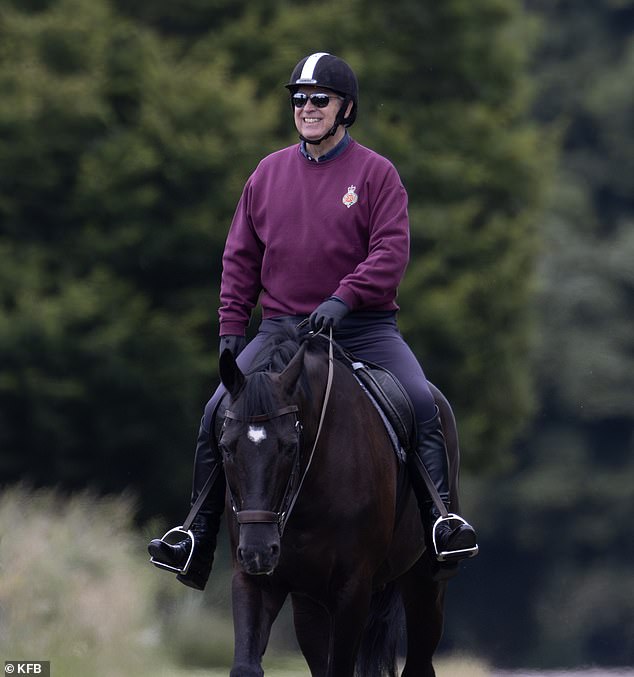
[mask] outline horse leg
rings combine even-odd
[[[306,596],[292,595],[294,620],[297,639],[303,654],[309,666],[312,677],[353,677],[356,658],[370,604],[371,593],[368,585],[358,586],[353,593],[339,591],[337,598],[330,606],[330,610]]]
[[[297,641],[310,669],[312,677],[326,677],[328,669],[328,661],[330,637],[330,617],[325,607],[304,595],[292,594],[293,618]]]
[[[350,579],[336,591],[336,599],[331,606],[330,623],[330,638],[329,663],[327,677],[353,677],[355,663],[369,610],[371,598],[371,588],[369,582],[365,581],[363,576],[359,576],[362,582],[353,587]]]
[[[248,575],[241,571],[235,571],[232,580],[232,599],[235,643],[234,650],[234,662],[229,677],[263,677],[264,673],[261,666],[262,658],[268,642],[272,625],[280,610],[287,595],[287,590],[273,586],[270,578],[261,576],[256,577]]]
[[[407,654],[405,666],[401,677],[436,677],[432,661],[433,656],[442,636],[444,615],[443,611],[446,582],[433,582],[428,556],[424,554],[416,564],[399,581],[406,613],[407,635]]]

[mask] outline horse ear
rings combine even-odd
[[[279,380],[280,384],[287,394],[291,395],[294,391],[304,366],[304,358],[306,347],[306,343],[303,343],[300,348],[280,375]]]
[[[244,375],[238,366],[232,352],[226,348],[221,354],[219,360],[219,370],[221,381],[234,400],[246,381]]]

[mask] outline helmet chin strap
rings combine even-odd
[[[301,140],[308,144],[315,145],[319,145],[324,140],[335,134],[339,124],[335,123],[328,132],[317,140],[312,140],[305,137],[301,134],[298,136]]]

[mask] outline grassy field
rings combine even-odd
[[[453,659],[443,658],[435,661],[436,677],[489,677],[491,673],[482,663],[464,658]],[[311,677],[302,658],[293,657],[278,657],[264,662],[264,670],[267,677]],[[229,670],[225,668],[221,670],[173,670],[167,669],[163,672],[156,672],[154,677],[227,677]]]
[[[55,677],[227,677],[234,647],[229,610],[220,596],[205,605],[203,597],[148,565],[145,545],[148,536],[138,533],[131,521],[135,506],[125,497],[99,498],[86,493],[70,497],[51,491],[33,491],[25,487],[13,487],[0,494],[0,656],[5,660],[49,660]],[[265,660],[266,677],[310,677],[304,661],[295,654],[287,655],[280,649]],[[488,677],[487,669],[476,663],[438,661],[438,677]],[[189,670],[174,666],[185,665],[217,665],[223,668]],[[224,590],[230,583],[215,578],[215,585]]]
[[[435,664],[437,677],[489,677],[490,671],[482,664],[476,661],[465,659],[439,659]],[[287,659],[279,658],[264,662],[265,674],[269,677],[311,677],[302,659],[292,657]],[[226,669],[184,671],[167,669],[163,672],[155,673],[155,677],[227,677],[230,670]]]
[[[207,600],[149,565],[145,547],[149,534],[139,532],[133,524],[134,503],[125,497],[99,498],[86,493],[70,497],[51,491],[33,491],[26,487],[5,488],[0,495],[0,660],[50,660],[54,677],[228,677],[233,651],[233,634],[227,597],[230,582],[217,572],[206,592]],[[272,636],[271,653],[263,663],[267,677],[310,677],[303,659],[296,654],[288,654],[288,644],[275,643]],[[437,677],[505,677],[477,660],[439,658],[436,662]],[[566,672],[566,677],[625,677],[632,677],[632,671]],[[181,665],[219,666],[223,668],[185,669]],[[535,673],[516,673],[513,677],[534,677]],[[563,673],[543,673],[543,677],[562,677]],[[158,527],[150,525],[147,533],[156,533]]]

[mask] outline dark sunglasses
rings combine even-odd
[[[300,92],[296,92],[291,97],[291,101],[295,108],[303,108],[309,100],[316,108],[324,108],[328,106],[332,98],[343,100],[343,97],[324,93],[314,93],[310,95]]]

